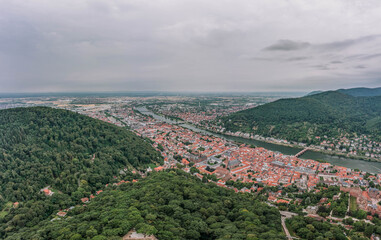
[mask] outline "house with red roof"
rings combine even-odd
[[[188,164],[189,166],[189,160],[188,162],[185,158],[183,159],[182,160],[182,164],[187,166]]]
[[[274,202],[278,199],[277,198],[273,196],[269,196],[268,199],[268,201]]]
[[[160,166],[153,169],[156,171],[156,172],[164,170],[164,167],[162,166]]]
[[[67,213],[67,212],[60,211],[56,214],[61,217],[65,217]]]
[[[287,200],[281,199],[279,199],[275,202],[279,204],[282,203],[289,204],[289,201]]]
[[[51,196],[55,193],[54,192],[47,188],[45,189],[43,189],[43,194],[44,192],[45,196]]]

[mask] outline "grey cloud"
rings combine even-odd
[[[297,61],[301,61],[306,60],[311,58],[312,57],[300,56],[299,57],[295,57],[287,58],[286,61],[291,61],[289,62]]]
[[[265,48],[264,49],[264,50],[269,51],[292,51],[297,50],[304,49],[310,46],[310,43],[306,42],[301,42],[289,40],[279,40],[278,42]]]
[[[381,53],[376,53],[374,54],[357,54],[346,56],[345,59],[350,60],[368,60],[376,58],[381,57]]]
[[[277,61],[280,59],[273,58],[259,57],[254,57],[250,58],[251,60],[266,61]]]
[[[328,64],[318,64],[320,65],[315,65],[309,66],[312,68],[319,70],[329,70],[331,69]]]
[[[310,57],[304,56],[286,57],[278,56],[276,57],[251,57],[250,60],[258,61],[273,62],[301,62],[312,58]]]
[[[270,59],[275,62],[289,62],[290,64],[294,62],[299,67],[310,69],[314,69],[318,71],[324,71],[332,73],[355,70],[356,69],[368,69],[369,71],[379,65],[374,59],[381,57],[380,49],[381,41],[381,35],[378,34],[362,36],[357,38],[345,39],[341,41],[334,41],[321,44],[298,41],[286,40],[288,41],[280,41],[264,49],[269,50],[273,50],[273,52],[267,52],[256,58],[257,60],[264,59]]]
[[[364,69],[367,67],[363,65],[358,65],[353,68],[358,69]]]
[[[370,59],[377,58],[381,57],[381,53],[376,53],[378,54],[371,54],[362,56],[361,58],[365,60]]]
[[[318,45],[316,45],[317,48],[327,50],[341,50],[349,47],[354,46],[358,44],[364,43],[376,40],[381,39],[381,35],[368,35],[370,36],[365,36],[357,38],[351,39],[347,39],[342,41],[338,41],[326,43]]]
[[[281,57],[254,57],[250,58],[251,60],[262,61],[279,62],[297,62],[306,60],[311,59],[311,57],[303,56],[297,56],[293,57],[285,57],[287,58]]]
[[[291,51],[305,49],[310,47],[314,50],[325,50],[323,51],[341,50],[353,46],[360,44],[377,40],[381,40],[381,35],[368,35],[370,36],[365,36],[357,38],[352,39],[348,39],[341,41],[337,41],[320,44],[313,44],[308,42],[289,40],[279,40],[274,44],[264,48],[264,50],[271,51]]]
[[[312,84],[310,80],[317,76],[332,79],[342,78],[342,72],[348,75],[361,73],[362,77],[354,78],[346,77],[361,85],[364,79],[377,78],[373,72],[378,72],[381,48],[378,24],[381,20],[381,1],[374,1],[371,6],[360,9],[350,1],[334,0],[328,1],[310,0],[309,4],[282,2],[275,0],[210,1],[194,0],[169,1],[165,0],[145,1],[106,0],[24,1],[0,1],[0,92],[54,91],[151,90],[186,91],[248,91],[275,90],[280,86],[285,89],[317,87],[318,81]],[[324,81],[324,87],[330,87],[330,81]],[[348,10],[345,17],[341,16],[344,8]],[[355,66],[366,66],[361,71]],[[357,16],[367,16],[359,21]]]

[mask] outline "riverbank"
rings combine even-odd
[[[277,141],[273,141],[264,139],[259,139],[251,138],[243,136],[238,136],[231,134],[224,133],[215,131],[212,129],[207,128],[201,125],[196,125],[192,123],[186,122],[185,120],[178,118],[176,118],[159,113],[153,112],[151,108],[146,110],[152,111],[151,112],[164,118],[173,121],[175,125],[176,124],[180,125],[184,124],[192,126],[208,132],[224,136],[226,136],[251,140],[259,141],[272,144],[299,149],[300,151],[304,149],[305,147],[301,147],[299,143],[295,144],[289,143],[282,143]],[[359,160],[367,162],[376,162],[380,163],[381,159],[377,159],[364,156],[349,155],[349,154],[336,151],[323,150],[321,149],[314,148],[310,146],[305,146],[310,148],[309,149],[308,151],[312,151],[318,153],[326,154],[332,156],[343,157],[355,160]]]
[[[345,153],[334,151],[325,150],[319,149],[309,146],[303,147],[298,144],[284,143],[264,139],[260,139],[250,138],[243,136],[236,136],[232,134],[228,134],[214,131],[211,129],[206,128],[202,126],[195,126],[197,127],[213,133],[219,134],[227,136],[230,136],[253,140],[274,144],[281,146],[291,147],[294,148],[298,148],[301,150],[307,147],[310,149],[307,151],[312,151],[314,152],[321,153],[333,156],[344,157],[356,160],[358,160],[370,162],[381,162],[381,159],[377,159],[364,156],[362,156],[350,155]]]

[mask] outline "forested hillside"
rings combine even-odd
[[[368,88],[361,87],[357,88],[343,89],[338,89],[337,92],[343,93],[352,96],[357,97],[361,96],[364,97],[377,96],[381,96],[381,87],[379,88]],[[307,96],[322,93],[323,91],[318,90],[320,91],[314,91],[307,94]]]
[[[123,168],[136,169],[146,167],[149,163],[162,161],[160,154],[141,138],[125,129],[69,111],[42,107],[8,109],[0,111],[0,236],[6,232],[11,232],[25,226],[32,226],[48,216],[57,209],[77,203],[81,197],[87,196],[112,181],[113,177]],[[48,186],[54,193],[52,197],[46,197],[39,190]],[[11,210],[5,211],[6,207],[15,202],[20,202],[17,211]]]
[[[349,95],[357,97],[362,96],[381,96],[381,87],[379,88],[356,88],[346,89],[342,89],[336,90],[339,92]]]
[[[320,136],[337,137],[344,133],[353,134],[371,134],[376,140],[380,140],[381,126],[381,96],[365,97],[356,97],[336,91],[330,91],[298,98],[283,99],[246,110],[238,112],[226,117],[222,118],[222,125],[229,131],[239,131],[291,140],[301,142],[308,142],[312,140],[314,136]]]
[[[118,187],[109,187],[86,206],[79,206],[69,212],[70,217],[66,216],[63,220],[51,222],[47,220],[34,227],[9,237],[8,239],[17,239],[21,236],[26,239],[119,239],[128,232],[131,228],[135,228],[138,232],[153,234],[159,239],[252,239],[285,239],[281,228],[279,211],[255,200],[252,194],[236,194],[234,191],[219,187],[211,183],[204,184],[198,179],[180,170],[168,170],[168,172],[154,173],[136,183],[129,183],[123,184]]]

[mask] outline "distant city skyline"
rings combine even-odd
[[[330,0],[325,1],[273,0],[243,1],[158,0],[154,1],[96,0],[80,1],[76,0],[60,1],[36,0],[27,2],[22,0],[0,1],[0,93],[83,92],[132,92],[136,91],[173,92],[308,92],[316,90],[331,90],[356,87],[381,87],[381,31],[378,26],[381,21],[381,0]]]

